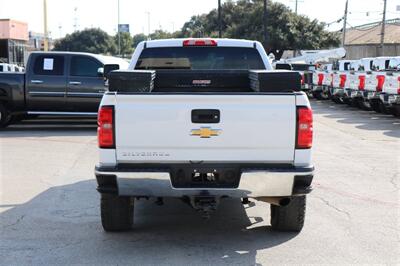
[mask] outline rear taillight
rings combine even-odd
[[[345,87],[346,79],[347,78],[346,74],[341,74],[340,77],[340,86],[339,84],[340,88],[344,88]]]
[[[188,39],[183,41],[183,46],[217,46],[217,41],[212,39]]]
[[[301,76],[301,85],[304,85],[305,83],[305,76],[303,73]]]
[[[377,78],[377,82],[376,91],[381,92],[383,89],[384,84],[385,80],[385,76],[383,75],[377,75],[376,80]]]
[[[312,109],[309,107],[303,106],[299,106],[301,107],[297,107],[297,134],[296,149],[308,149],[312,147],[313,137],[313,118]]]
[[[318,73],[318,85],[321,86],[322,86],[323,81],[324,77],[324,74],[320,73],[319,75]]]
[[[98,144],[99,148],[115,148],[114,127],[114,107],[112,106],[103,106],[99,108],[98,119]]]
[[[359,76],[359,84],[358,88],[360,91],[364,91],[365,87],[365,83],[366,77],[364,76]]]
[[[398,78],[398,85],[397,94],[399,94],[400,96],[400,75]]]

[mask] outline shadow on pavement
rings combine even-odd
[[[391,115],[379,114],[373,111],[366,111],[353,107],[351,107],[345,104],[336,104],[330,101],[321,101],[311,100],[312,107],[315,114],[321,114],[328,118],[338,119],[337,120],[339,123],[350,124],[355,124],[357,128],[365,130],[377,130],[384,131],[383,134],[391,137],[400,138],[400,119],[392,116]]]
[[[134,264],[140,265],[147,264],[197,265],[218,264],[256,265],[257,250],[270,248],[281,244],[295,237],[296,233],[278,233],[271,231],[270,227],[257,225],[263,221],[263,217],[248,217],[243,206],[239,200],[223,200],[220,207],[210,220],[203,220],[198,213],[177,199],[167,199],[164,206],[157,206],[152,201],[138,200],[135,207],[135,227],[133,231],[120,233],[105,233],[101,228],[99,213],[99,196],[95,189],[95,181],[83,181],[74,184],[50,188],[26,203],[0,213],[1,228],[0,233],[0,256],[4,265],[39,264]],[[246,208],[254,208],[251,204]]]
[[[87,118],[65,117],[38,117],[40,118],[35,118],[19,121],[10,125],[6,128],[0,129],[0,137],[4,138],[9,137],[38,137],[61,136],[96,136],[97,123],[95,118]]]

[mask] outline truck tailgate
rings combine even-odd
[[[149,163],[202,161],[207,162],[245,162],[292,163],[294,159],[296,124],[296,100],[294,94],[268,95],[264,94],[250,95],[164,94],[130,95],[117,95],[115,108],[116,132],[116,154],[118,163]],[[220,114],[220,123],[193,123],[192,110],[217,110]]]

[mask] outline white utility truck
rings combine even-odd
[[[108,232],[132,229],[134,201],[140,199],[154,199],[159,204],[167,197],[180,198],[207,217],[225,197],[240,198],[245,205],[250,197],[271,204],[271,225],[273,230],[290,231],[301,231],[304,222],[306,202],[306,194],[310,192],[314,169],[311,159],[311,153],[313,130],[312,111],[306,95],[300,88],[300,75],[295,71],[273,70],[262,45],[257,41],[222,39],[173,39],[142,42],[137,46],[131,60],[129,70],[104,71],[109,81],[109,91],[104,95],[99,109],[98,122],[98,140],[100,160],[95,169],[95,173],[101,198],[101,216],[103,228]]]

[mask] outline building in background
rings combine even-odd
[[[44,49],[44,33],[39,33],[31,31],[29,31],[29,39],[28,46],[27,48],[28,52],[35,51],[43,51]],[[50,38],[48,38],[49,50],[52,50],[54,46],[54,43],[52,39]]]
[[[368,57],[376,57],[381,55],[381,32],[382,26],[381,22],[376,22],[347,29],[346,34],[345,48],[347,52],[346,59],[358,59]],[[400,19],[394,19],[392,20],[387,20],[386,22],[384,40],[384,56],[400,56]]]
[[[0,62],[16,64],[20,65],[24,65],[24,61],[26,49],[27,44],[29,39],[28,32],[28,25],[27,23],[14,20],[10,19],[0,19]]]

